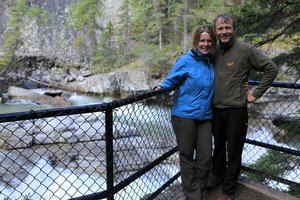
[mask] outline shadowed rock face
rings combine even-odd
[[[90,60],[91,53],[93,52],[88,48],[85,49],[84,57],[82,54],[82,50],[79,50],[73,47],[72,43],[79,33],[75,30],[75,28],[68,25],[71,6],[79,0],[44,0],[42,1],[29,1],[32,6],[37,6],[47,13],[47,19],[46,24],[38,22],[39,18],[24,20],[24,24],[22,24],[21,35],[22,44],[17,49],[16,54],[21,57],[32,56],[43,56],[55,60],[55,59],[63,61],[67,65],[78,64],[87,66],[86,60]],[[97,34],[101,34],[101,32],[110,20],[114,24],[118,24],[119,12],[119,8],[121,4],[121,1],[115,0],[104,0],[102,5],[97,5],[102,14],[102,16],[96,19],[97,27]],[[0,53],[4,51],[2,45],[5,38],[3,38],[3,33],[8,29],[7,22],[9,15],[7,6],[11,0],[8,0],[6,5],[4,1],[0,1]],[[84,41],[90,41],[89,34],[80,34]]]

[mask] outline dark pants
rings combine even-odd
[[[214,140],[214,148],[212,162],[212,170],[213,174],[220,177],[224,179],[222,187],[223,193],[230,195],[233,195],[236,191],[237,183],[240,172],[241,166],[242,153],[247,131],[248,123],[248,115],[247,108],[246,106],[242,108],[227,108],[225,109],[213,108],[213,118],[212,125]]]
[[[183,118],[172,116],[172,123],[174,131],[175,132],[179,151],[182,185],[184,194],[188,200],[195,200],[206,199],[205,194],[206,190],[207,178],[211,164],[212,148],[212,138],[211,121],[201,121]]]

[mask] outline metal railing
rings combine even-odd
[[[155,199],[158,195],[160,199],[172,199],[171,194],[164,191],[170,185],[180,183],[178,159],[176,143],[170,121],[170,109],[176,94],[176,87],[138,95],[124,99],[102,104],[61,108],[4,114],[0,114],[0,199],[75,199]],[[274,83],[267,93],[254,104],[249,105],[249,130],[243,154],[243,171],[242,175],[279,190],[299,196],[300,168],[300,162],[299,151],[300,147],[299,128],[299,84]],[[254,87],[259,82],[249,82]]]
[[[299,135],[300,131],[300,84],[279,82],[274,82],[266,94],[256,102],[248,105],[249,111],[249,122],[248,133],[243,153],[243,176],[247,177],[257,182],[262,183],[283,192],[287,192],[300,198],[300,139]],[[260,82],[258,81],[250,81],[250,85],[257,86]]]
[[[153,199],[172,182],[178,179],[179,172],[176,143],[170,123],[170,108],[175,95],[174,88],[135,96],[125,99],[97,105],[79,106],[67,108],[59,108],[26,112],[0,114],[0,199],[103,199],[139,199],[145,196],[149,199]]]

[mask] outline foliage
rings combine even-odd
[[[189,0],[187,5],[184,0],[151,0],[147,1],[133,0],[122,0],[119,12],[119,24],[107,24],[100,28],[97,20],[102,18],[103,0],[79,0],[70,6],[69,25],[76,29],[76,36],[73,42],[73,47],[84,62],[90,65],[95,65],[105,71],[109,68],[113,69],[127,64],[136,60],[144,60],[142,56],[148,54],[147,61],[143,66],[147,66],[150,70],[162,73],[166,70],[163,65],[161,70],[158,64],[167,64],[162,60],[167,60],[174,48],[176,52],[182,52],[191,47],[191,40],[194,30],[201,24],[211,25],[215,16],[220,13],[231,12],[235,15],[238,21],[238,35],[245,40],[258,46],[264,46],[268,44],[275,46],[274,44],[286,47],[288,52],[273,60],[279,64],[286,63],[299,71],[299,51],[300,9],[299,0],[251,0],[243,1],[205,0]],[[22,43],[21,38],[22,27],[26,25],[24,20],[37,20],[41,24],[46,24],[47,13],[37,6],[25,0],[18,0],[9,4],[9,10],[11,17],[8,22],[10,28],[6,35],[5,48],[5,54],[0,65],[6,65],[13,60],[14,52]],[[253,78],[261,76],[254,73]],[[137,53],[144,49],[145,53]],[[149,49],[154,52],[149,55]]]
[[[286,64],[294,69],[296,69],[299,73],[300,71],[300,61],[299,57],[300,53],[300,47],[295,47],[288,53],[283,53],[279,55],[275,58],[274,59],[274,63],[275,61],[278,65],[282,65],[286,63]]]
[[[259,170],[257,171],[262,171],[272,176],[279,177],[284,177],[288,173],[294,170],[299,166],[300,162],[300,160],[298,156],[290,155],[286,153],[280,152],[273,150],[268,150],[265,154],[254,163],[249,166],[252,169]],[[247,172],[243,174],[250,179],[260,183],[267,184],[272,180],[266,177],[256,174]],[[299,196],[300,192],[300,190],[299,185],[295,184],[289,186],[289,193],[295,196]]]
[[[47,12],[39,7],[39,6],[32,5],[26,10],[28,10],[26,14],[29,20],[36,20],[39,25],[44,26],[48,23],[48,18],[49,16]]]
[[[70,25],[78,29],[80,29],[83,27],[87,27],[91,28],[95,27],[95,18],[101,14],[97,6],[99,2],[99,0],[85,0],[83,1],[79,1],[71,6],[70,11],[69,21]]]
[[[7,23],[10,28],[9,29],[4,35],[5,39],[3,46],[4,50],[4,53],[1,59],[0,64],[0,68],[5,68],[8,66],[13,65],[13,63],[18,59],[15,59],[15,52],[18,47],[22,42],[20,38],[21,34],[21,26],[23,21],[23,17],[25,16],[27,8],[26,1],[24,0],[17,0],[19,1],[12,2],[12,4],[10,8],[9,9],[9,13],[11,16],[8,21]]]
[[[299,34],[300,28],[300,1],[294,1],[280,0],[276,1],[272,0],[250,0],[244,5],[242,7],[235,11],[238,21],[239,28],[237,32],[245,37],[243,38],[249,41],[254,41],[257,36],[259,39],[256,44],[258,46],[268,43],[273,42],[278,39],[290,39],[295,34]],[[300,41],[299,38],[294,42],[299,45]]]
[[[118,55],[119,59],[116,61],[116,65],[119,66],[123,66],[133,61],[134,57],[132,52],[130,51],[133,47],[133,42],[131,42],[130,35],[132,23],[131,21],[132,21],[130,13],[131,7],[131,0],[124,0],[120,8],[120,16],[119,14],[120,21],[118,27],[116,31],[117,42],[119,45]]]
[[[134,52],[136,57],[142,58],[140,59],[143,60],[143,65],[140,67],[148,68],[149,70],[152,74],[156,74],[158,77],[165,76],[168,74],[171,68],[178,56],[179,56],[183,53],[180,48],[176,48],[176,47],[171,45],[167,46],[166,46],[162,49],[161,49],[155,45],[145,45],[138,48],[136,48]]]
[[[169,56],[172,52],[174,50],[180,49],[180,52],[185,51],[185,47],[191,48],[191,39],[195,29],[200,25],[205,24],[212,25],[213,15],[208,12],[207,10],[211,9],[210,5],[216,7],[220,7],[220,4],[216,6],[208,0],[203,1],[195,0],[190,0],[186,6],[184,0],[161,0],[143,1],[131,0],[133,9],[131,28],[131,35],[129,38],[136,43],[134,56],[135,54],[137,57],[137,51],[144,51],[144,53],[140,53],[140,56],[147,55],[147,59],[139,58],[146,61],[145,65],[152,71],[164,74],[166,69],[165,67],[168,62],[166,62]],[[186,40],[186,35],[188,36],[188,40]],[[174,62],[174,58],[170,61]],[[158,64],[164,64],[161,66]]]
[[[211,17],[208,12],[201,12],[209,5],[220,8],[220,5],[213,4],[217,2],[221,4],[222,0],[216,0],[212,1],[206,0],[191,0],[185,5],[185,0],[152,0],[148,1],[128,0],[122,0],[120,11],[120,25],[113,27],[112,35],[108,36],[107,32],[109,24],[105,25],[107,27],[100,27],[97,23],[97,18],[101,19],[103,4],[103,0],[79,0],[71,5],[68,19],[68,24],[76,30],[76,37],[72,43],[74,48],[83,61],[90,65],[96,65],[103,69],[109,66],[112,68],[119,67],[140,58],[136,56],[136,48],[140,49],[146,45],[158,47],[157,52],[162,51],[152,55],[164,55],[166,50],[171,46],[177,49],[187,45],[186,33],[191,37],[196,26],[203,23],[209,23]],[[22,43],[20,39],[22,27],[26,25],[23,16],[26,14],[28,20],[38,20],[40,25],[47,23],[47,13],[33,3],[25,0],[18,0],[9,7],[19,6],[18,14],[12,12],[10,20],[12,21],[9,25],[12,30],[10,36],[14,38],[7,37],[7,43],[16,50]],[[14,56],[14,51],[9,51],[5,57]],[[188,20],[186,26],[184,24],[184,15]],[[105,41],[109,36],[110,40],[105,45]],[[149,67],[157,68],[158,66],[155,64]],[[159,59],[157,56],[153,61]],[[114,58],[107,58],[112,55]],[[10,58],[5,60],[14,60]],[[184,8],[187,4],[188,8]],[[107,63],[99,63],[103,61]],[[109,49],[104,48],[109,46]],[[15,19],[17,23],[13,22]]]
[[[290,141],[294,139],[292,138],[299,136],[300,124],[300,118],[297,119],[293,119],[292,121],[279,121],[275,122],[280,129],[285,129],[283,130],[287,131],[287,132],[282,139],[287,143],[292,142]]]
[[[94,56],[96,55],[97,45],[97,39],[96,32],[101,29],[97,24],[96,19],[101,17],[101,13],[102,1],[100,0],[86,0],[82,1],[79,1],[71,5],[70,10],[69,21],[69,26],[74,27],[77,32],[77,35],[72,44],[74,48],[78,50],[78,55],[82,57],[82,60],[86,63],[90,65],[92,64],[91,60],[95,60]]]
[[[281,177],[285,175],[285,171],[286,172],[293,170],[295,166],[298,166],[300,161],[298,157],[289,155],[289,154],[284,153],[273,150],[268,150],[267,153],[266,153],[253,164],[252,163],[249,167],[257,170],[262,171],[273,176]],[[261,176],[254,174],[250,174],[246,173],[247,176],[253,180],[254,180],[261,183],[267,183],[269,180],[262,176]]]
[[[136,41],[143,42],[147,43],[148,35],[147,23],[151,12],[151,6],[149,2],[147,1],[132,0],[133,12],[132,32],[132,39]]]
[[[97,50],[93,59],[93,65],[95,68],[94,70],[97,72],[107,72],[114,68],[115,62],[117,58],[116,57],[116,49],[114,46],[113,40],[114,30],[113,24],[110,21],[107,26],[102,33],[102,34],[98,43]]]
[[[243,5],[234,9],[233,13],[237,17],[238,25],[238,35],[243,36],[244,40],[253,43],[257,46],[264,46],[268,45],[269,47],[278,45],[284,48],[287,52],[277,58],[274,58],[274,61],[279,64],[287,63],[292,68],[296,69],[300,73],[299,67],[300,59],[299,49],[300,39],[300,0],[280,0],[276,1],[272,0],[249,0]],[[295,79],[299,79],[299,75],[298,77]]]
[[[30,7],[26,0],[15,0],[17,1],[7,2],[8,10],[10,17],[7,22],[9,29],[4,34],[5,40],[3,46],[4,50],[4,54],[0,60],[0,69],[6,68],[10,66],[17,66],[17,60],[15,55],[15,51],[17,50],[19,46],[23,44],[23,42],[21,38],[22,28],[26,24],[26,20],[36,20],[40,25],[44,25],[47,21],[47,13],[43,11],[37,6],[32,6]]]

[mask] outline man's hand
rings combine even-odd
[[[246,90],[249,91],[251,88],[248,81],[244,82],[244,85],[243,85]]]
[[[244,86],[243,84],[244,87],[247,91],[247,100],[250,104],[251,103],[255,102],[257,98],[255,97],[254,96],[251,90],[251,89],[250,85],[248,81],[244,82]]]
[[[251,90],[248,90],[247,96],[247,100],[250,104],[251,103],[255,102],[257,98],[254,96]]]

